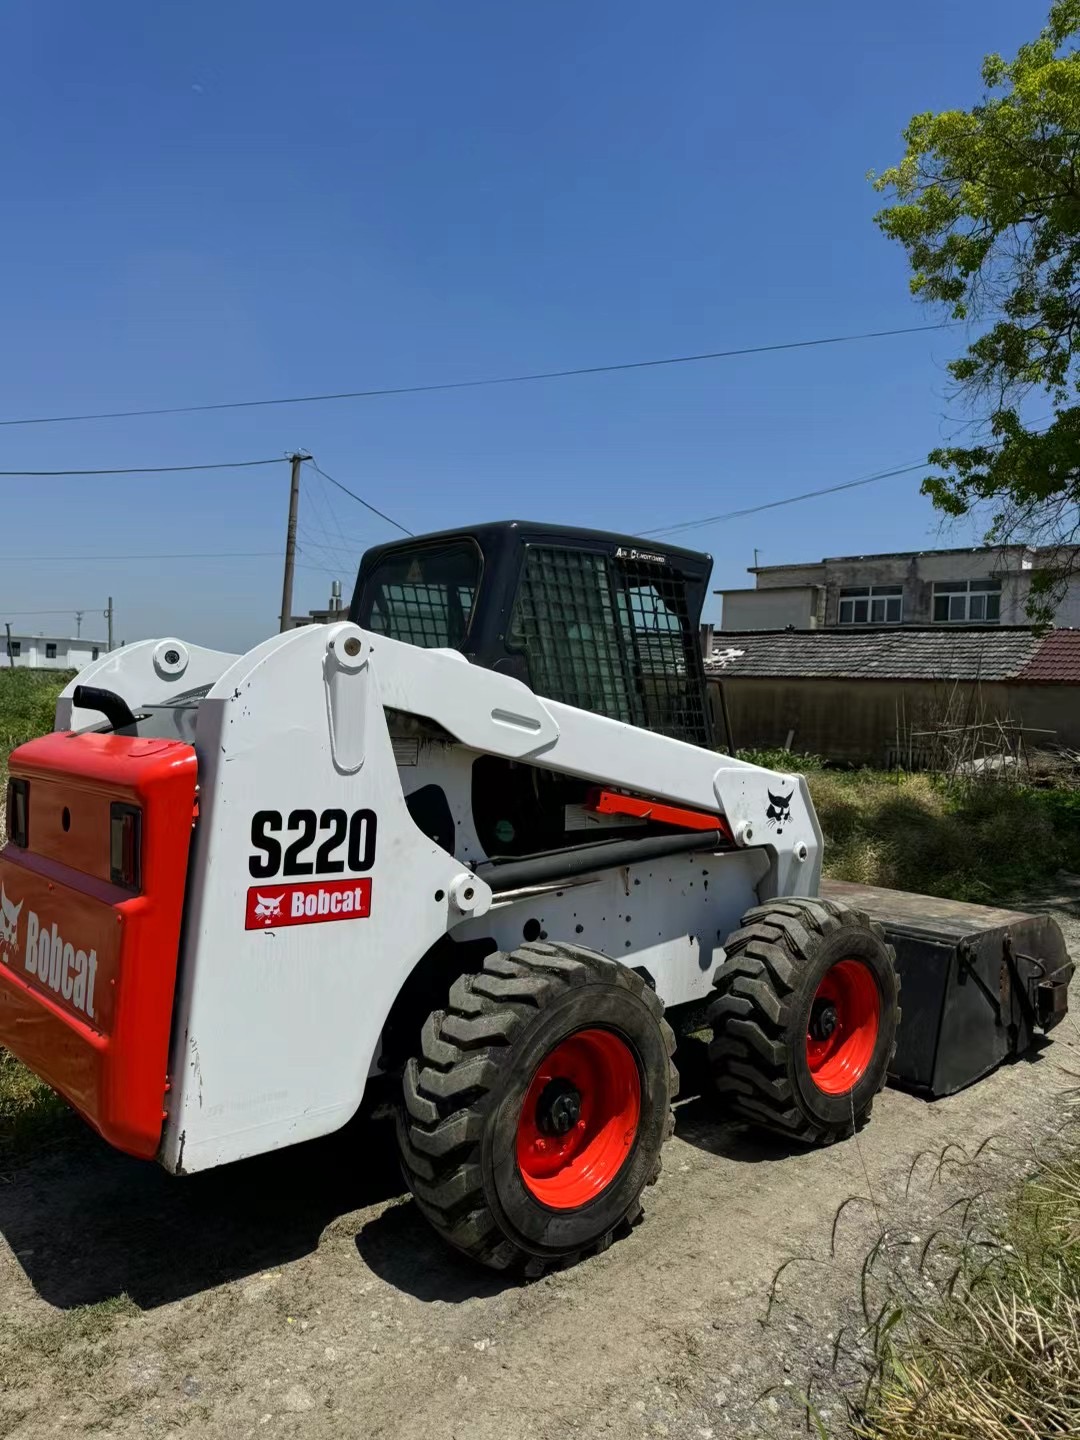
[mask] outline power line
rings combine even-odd
[[[393,519],[348,488],[336,480],[321,468],[313,458],[310,462],[318,473],[326,480],[358,502],[367,509],[408,536],[413,536],[413,532]]]
[[[467,380],[241,401],[6,419],[0,421],[0,426],[24,426],[195,413],[376,398],[510,385],[696,363],[935,331],[953,327],[957,322],[946,321],[933,324],[736,348],[718,351],[539,372],[531,372]]]
[[[642,537],[668,535],[754,514],[825,495],[851,489],[918,470],[927,468],[927,461],[923,460],[915,463],[875,473],[855,480],[817,489],[756,506],[740,509],[709,517],[638,532]]]
[[[2,610],[3,615],[20,617],[38,615],[61,614],[74,614],[80,610],[84,611],[93,607],[84,605],[80,606],[74,605],[67,607],[53,609],[31,610],[24,611]]]
[[[272,459],[181,465],[89,469],[0,471],[0,478],[43,478],[187,472],[275,465],[285,463],[286,456]]]
[[[224,552],[138,553],[108,554],[25,555],[21,553],[2,556],[4,563],[19,561],[68,561],[72,562],[95,561],[223,559],[280,557],[280,552],[275,550],[260,552]]]

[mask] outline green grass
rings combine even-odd
[[[72,1112],[51,1090],[0,1048],[0,1156],[4,1160],[16,1159],[62,1132]],[[11,748],[51,729],[57,696],[75,672],[0,668],[0,798],[6,789],[7,757]],[[0,799],[0,841],[4,828]]]
[[[0,755],[24,741],[51,730],[57,697],[76,671],[43,671],[0,667]]]
[[[988,904],[1009,900],[1048,884],[1059,871],[1080,871],[1080,790],[1027,788],[991,780],[946,784],[929,776],[819,771],[807,776],[825,838],[825,874],[833,878]]]
[[[1015,1437],[1080,1436],[1080,1162],[1074,1150],[1046,1163],[1036,1177],[1022,1184],[994,1218],[971,1218],[957,1231],[926,1243],[905,1279],[895,1269],[885,1290],[884,1304],[868,1317],[875,1338],[870,1390],[852,1420],[852,1434],[863,1440],[1010,1440]]]

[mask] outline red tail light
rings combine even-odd
[[[142,813],[138,807],[114,802],[111,806],[110,867],[112,882],[132,891],[139,891],[141,887],[141,845]]]
[[[12,779],[8,781],[6,804],[6,826],[8,839],[21,848],[27,848],[29,839],[29,786],[26,780]]]

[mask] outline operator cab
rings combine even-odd
[[[474,663],[521,679],[538,695],[701,746],[713,748],[713,726],[708,709],[698,626],[713,560],[708,555],[608,533],[510,520],[374,546],[363,555],[348,618],[370,631],[422,647],[457,649]]]

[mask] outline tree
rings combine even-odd
[[[902,133],[907,148],[899,164],[872,179],[877,190],[891,192],[894,201],[874,217],[882,232],[904,245],[912,270],[911,290],[917,297],[948,307],[955,320],[989,325],[949,367],[958,397],[967,402],[976,428],[969,445],[951,444],[932,451],[928,462],[938,470],[921,487],[945,515],[956,518],[989,511],[988,543],[1028,542],[1050,547],[1049,560],[1035,577],[1028,612],[1047,623],[1069,574],[1080,570],[1074,545],[1080,538],[1080,170],[1080,0],[1056,0],[1042,33],[1009,61],[991,53],[981,65],[986,95],[973,109],[917,114]]]

